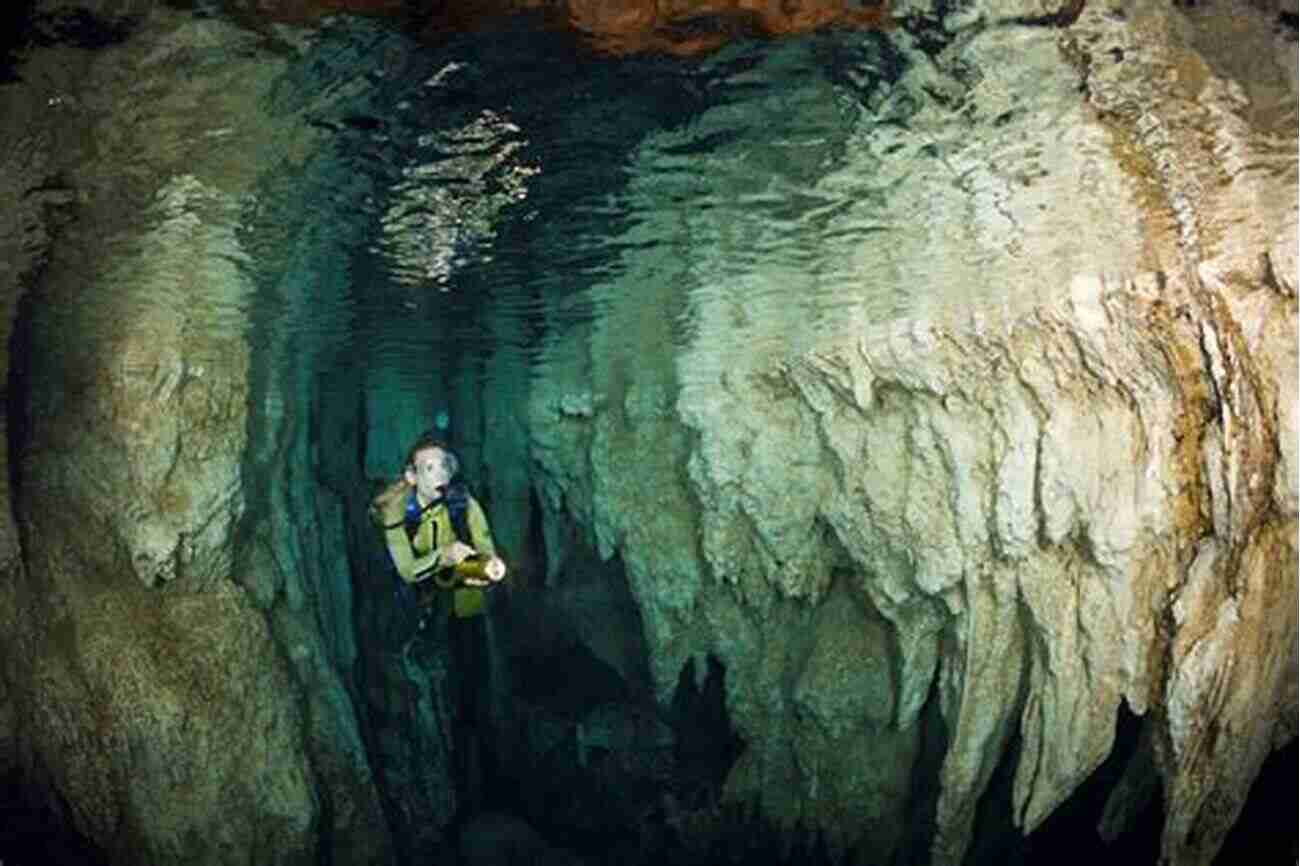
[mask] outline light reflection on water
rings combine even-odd
[[[390,188],[390,203],[380,223],[381,237],[378,246],[371,248],[391,262],[391,279],[404,285],[450,292],[455,274],[473,260],[491,262],[490,245],[507,207],[527,197],[527,180],[540,169],[522,162],[517,154],[527,143],[519,137],[520,127],[493,111],[486,109],[463,127],[418,136],[420,155],[427,153],[427,161],[404,167],[402,181]],[[448,65],[438,77],[455,67]]]
[[[664,318],[681,340],[693,333],[693,310],[722,301],[738,305],[738,319],[763,313],[760,295],[777,298],[783,318],[797,299],[799,322],[818,316],[855,277],[836,261],[842,250],[886,228],[861,213],[870,185],[823,187],[824,178],[851,166],[850,140],[859,133],[866,103],[898,70],[898,60],[880,34],[831,34],[778,44],[742,43],[699,60],[585,58],[557,37],[456,44],[414,53],[401,81],[388,81],[387,113],[368,131],[343,130],[353,143],[339,148],[352,173],[373,177],[375,192],[342,218],[353,220],[352,233],[367,239],[353,254],[367,280],[353,289],[364,333],[352,337],[400,354],[430,352],[459,355],[511,348],[531,354],[624,304],[653,303],[644,314]]]
[[[742,359],[759,364],[955,306],[1008,310],[1060,292],[1074,273],[1130,270],[1137,254],[1138,223],[1121,182],[1101,169],[1105,134],[1078,121],[1077,80],[1042,29],[1010,37],[1025,65],[1006,64],[967,84],[940,79],[916,50],[906,60],[889,34],[834,32],[775,42],[741,42],[701,59],[589,57],[558,35],[504,30],[419,48],[393,33],[346,21],[322,38],[300,81],[286,82],[284,104],[335,135],[312,180],[318,212],[308,216],[286,254],[265,238],[249,238],[282,268],[270,301],[329,346],[434,370],[507,352],[548,364],[551,348],[601,332],[605,350],[669,338],[704,378]],[[285,215],[257,220],[257,231],[291,235]],[[435,387],[437,373],[407,373],[416,389]],[[300,95],[356,92],[350,104]],[[373,58],[393,56],[402,60],[376,71]],[[336,301],[318,304],[319,289],[333,287]],[[1020,251],[1037,244],[1038,259]]]

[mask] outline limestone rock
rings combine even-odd
[[[230,850],[277,850],[283,862],[307,863],[315,861],[315,799],[296,706],[263,697],[289,689],[288,671],[275,654],[263,619],[238,593],[226,588],[197,597],[143,597],[143,591],[92,592],[52,611],[37,595],[23,614],[50,622],[52,629],[24,626],[20,639],[34,661],[26,680],[19,680],[24,747],[39,755],[45,783],[66,797],[76,829],[99,842],[119,862],[224,862]]]
[[[262,99],[285,64],[252,51],[257,36],[221,22],[159,9],[125,27],[117,44],[92,52],[66,46],[33,54],[22,72],[32,84],[5,92],[5,115],[30,119],[24,133],[9,127],[0,153],[21,153],[37,144],[46,162],[7,176],[4,182],[69,190],[66,218],[47,248],[25,327],[27,399],[19,505],[26,565],[0,593],[4,625],[5,734],[28,777],[69,808],[71,822],[116,862],[226,862],[232,857],[263,856],[283,863],[314,862],[327,846],[338,863],[383,861],[390,844],[338,664],[350,665],[348,642],[324,645],[319,625],[285,608],[283,561],[272,575],[239,575],[237,568],[268,563],[240,553],[236,533],[249,497],[265,495],[243,475],[248,454],[252,381],[264,381],[246,328],[250,259],[239,232],[261,159],[290,159],[300,138],[262,113]]]
[[[873,756],[849,740],[863,708],[834,686],[891,690],[889,718],[905,756],[932,693],[949,732],[931,853],[936,863],[959,863],[968,848],[976,806],[1013,737],[1020,737],[1011,820],[1029,833],[1109,755],[1121,701],[1155,727],[1148,743],[1167,798],[1163,858],[1188,865],[1212,860],[1265,754],[1295,731],[1296,306],[1293,271],[1296,200],[1294,45],[1275,36],[1270,19],[1235,3],[1186,12],[1137,1],[1116,14],[1088,6],[1070,29],[1015,26],[1018,11],[992,9],[930,60],[899,36],[910,62],[902,78],[873,95],[873,117],[901,117],[847,142],[877,173],[817,176],[882,224],[909,228],[844,250],[828,230],[818,267],[798,273],[752,263],[744,241],[770,231],[761,213],[721,206],[747,193],[752,177],[720,160],[705,172],[716,206],[655,225],[661,243],[691,251],[692,269],[658,277],[702,287],[668,303],[691,308],[693,331],[668,368],[640,339],[643,277],[633,261],[618,287],[597,290],[602,317],[547,350],[551,380],[534,382],[531,429],[551,523],[573,522],[628,564],[662,691],[686,659],[712,652],[727,666],[728,709],[749,747],[726,784],[730,797],[758,798],[781,820],[816,820],[845,840],[864,833],[863,812],[837,813],[839,797],[863,804],[929,781],[867,771]],[[857,262],[862,297],[820,294],[845,262]],[[628,411],[645,389],[669,392],[671,414]],[[559,412],[561,394],[592,392],[592,415]],[[635,468],[606,459],[611,440],[637,449]],[[847,598],[867,612],[855,636],[839,614]],[[855,767],[828,779],[826,755],[853,754]],[[693,521],[661,519],[671,502],[688,502]],[[759,154],[776,136],[745,141]]]

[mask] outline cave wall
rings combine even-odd
[[[590,290],[597,321],[568,328],[559,309],[532,396],[529,435],[550,538],[576,522],[604,556],[620,555],[642,610],[660,695],[668,693],[687,659],[713,653],[727,666],[728,710],[748,744],[727,788],[786,822],[811,821],[872,857],[895,849],[909,799],[937,781],[935,863],[962,862],[978,805],[1003,754],[1016,744],[1012,822],[1028,834],[1110,754],[1121,701],[1156,726],[1144,761],[1158,768],[1167,810],[1161,848],[1170,863],[1209,863],[1266,755],[1296,735],[1296,552],[1295,47],[1268,12],[1222,3],[1188,12],[1141,1],[1115,9],[1089,6],[1068,30],[1007,4],[950,14],[941,24],[958,36],[936,57],[897,33],[909,67],[895,87],[877,95],[871,117],[900,120],[851,141],[877,176],[830,172],[818,182],[883,197],[883,224],[926,226],[858,249],[837,250],[833,220],[826,230],[826,258],[859,263],[864,297],[895,291],[893,317],[863,302],[820,311],[800,303],[818,292],[816,269],[735,271],[728,254],[766,231],[760,217],[718,206],[754,188],[753,163],[704,162],[699,175],[714,207],[684,209],[643,230],[680,251],[670,260],[633,259],[619,283]],[[918,717],[935,685],[949,744],[937,780],[910,775],[920,750]],[[814,166],[822,154],[789,146],[777,106],[764,129],[777,174]],[[641,311],[658,305],[689,310],[695,330],[682,345]],[[1036,173],[1005,175],[999,158],[1030,153]],[[636,158],[651,164],[672,144],[649,141]],[[1137,810],[1123,785],[1111,815]]]
[[[118,862],[228,862],[233,858],[295,862],[386,862],[392,845],[364,749],[348,678],[356,656],[342,493],[320,482],[314,367],[320,349],[286,323],[335,299],[347,275],[304,268],[303,258],[333,251],[339,243],[301,219],[258,223],[274,207],[280,215],[308,213],[301,199],[264,181],[267,176],[308,187],[319,136],[276,99],[288,68],[310,43],[159,8],[141,20],[97,21],[100,32],[31,54],[21,69],[23,84],[4,91],[5,115],[27,121],[7,126],[5,151],[20,171],[6,177],[6,195],[47,205],[14,262],[33,261],[34,279],[10,283],[10,305],[26,287],[31,320],[24,323],[26,393],[18,397],[25,432],[14,507],[23,528],[25,568],[14,568],[4,592],[6,743],[15,743],[11,759],[76,829]],[[87,22],[46,3],[51,22]],[[263,318],[260,331],[248,322],[254,307]]]

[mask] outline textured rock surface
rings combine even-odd
[[[390,844],[344,680],[352,660],[350,611],[332,609],[330,594],[301,589],[320,569],[289,569],[255,552],[270,533],[248,519],[247,502],[275,501],[276,473],[247,478],[244,461],[267,440],[293,443],[284,415],[249,417],[268,359],[252,346],[246,317],[254,289],[240,224],[256,206],[259,171],[299,163],[306,135],[267,116],[265,98],[286,61],[257,56],[259,36],[219,22],[162,10],[113,32],[119,42],[92,52],[67,46],[34,53],[21,70],[25,83],[4,91],[5,151],[20,170],[6,175],[7,193],[47,208],[14,265],[35,259],[42,267],[28,297],[32,314],[22,322],[24,379],[23,458],[14,495],[24,529],[26,566],[3,587],[5,680],[18,764],[67,808],[71,823],[118,862],[315,862],[323,850],[340,863],[385,860]],[[340,541],[311,549],[314,565],[347,569]],[[311,525],[291,526],[296,544],[311,545]],[[251,541],[252,555],[241,554],[240,527]]]
[[[713,50],[733,39],[756,35],[772,36],[806,32],[830,26],[868,28],[881,27],[887,20],[887,9],[875,4],[846,3],[841,0],[805,0],[795,3],[772,3],[765,0],[512,0],[481,2],[400,3],[389,0],[261,0],[255,5],[258,17],[294,22],[317,21],[323,16],[339,11],[384,16],[400,16],[419,22],[428,33],[492,27],[502,18],[523,13],[539,13],[551,26],[575,31],[592,47],[603,52],[622,54],[650,51],[689,55]],[[229,5],[238,9],[244,4],[236,0]]]
[[[642,608],[658,686],[666,694],[687,658],[713,652],[728,666],[729,708],[749,746],[728,787],[786,820],[808,817],[877,853],[894,845],[886,829],[930,780],[910,775],[919,750],[919,718],[933,693],[948,731],[932,852],[936,863],[959,863],[970,842],[976,805],[1016,736],[1013,823],[1028,833],[1078,787],[1111,751],[1121,700],[1153,726],[1149,753],[1165,791],[1164,858],[1175,863],[1209,863],[1268,751],[1296,735],[1296,344],[1295,48],[1264,15],[1227,3],[1189,14],[1144,2],[1087,9],[1069,29],[1006,25],[1042,10],[979,8],[943,22],[960,35],[931,61],[913,46],[905,78],[875,106],[877,116],[903,111],[906,123],[867,129],[853,145],[882,157],[871,187],[883,197],[883,225],[927,225],[858,249],[864,301],[841,303],[812,330],[791,326],[816,277],[754,268],[686,299],[637,271],[598,299],[604,317],[548,349],[550,380],[533,383],[532,441],[555,537],[576,521],[605,555],[620,554]],[[651,229],[677,233],[697,275],[747,232],[700,208]],[[673,338],[636,313],[641,304],[690,305],[697,329],[671,365],[655,347]],[[901,293],[889,314],[871,304],[882,282]],[[725,189],[727,165],[713,165],[709,181]],[[862,183],[847,171],[824,184]],[[916,89],[938,96],[916,110]]]

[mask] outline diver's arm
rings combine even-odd
[[[428,578],[439,564],[439,550],[435,549],[426,555],[417,557],[412,549],[404,528],[400,526],[385,530],[385,538],[390,556],[400,577],[407,583],[416,583]]]
[[[486,580],[482,582],[476,581],[470,585],[485,586],[501,581],[506,573],[505,563],[497,554],[485,513],[477,501],[471,497],[467,514],[467,520],[472,540],[478,553],[488,558],[489,562],[485,572]]]
[[[390,558],[401,579],[408,583],[417,582],[417,576],[436,565],[436,551],[429,557],[417,557],[413,551],[405,530],[405,504],[411,485],[403,479],[397,479],[372,500],[370,507],[370,515],[376,526],[382,529]]]
[[[468,501],[467,516],[467,522],[472,544],[476,552],[487,557],[492,557],[496,555],[495,546],[485,513],[477,500],[472,497]]]

